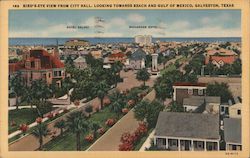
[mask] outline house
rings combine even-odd
[[[224,118],[224,138],[226,145],[226,150],[242,150],[242,143],[241,138],[242,140],[241,131],[242,128],[241,123],[241,119],[235,118]]]
[[[209,114],[190,113],[168,112],[164,111],[160,113],[157,122],[154,138],[154,145],[159,149],[165,150],[186,151],[206,151],[219,150],[220,146],[219,141],[220,141],[219,126],[219,115]]]
[[[191,97],[183,99],[183,103],[184,111],[189,112],[196,112],[203,113],[201,112],[208,113],[219,114],[220,104],[220,97],[212,96],[191,96]]]
[[[22,61],[15,63],[9,63],[9,74],[12,75],[18,72],[20,72],[25,81],[25,84],[30,85],[33,80],[44,79],[47,83],[48,84],[52,84],[52,81],[55,81],[60,88],[61,84],[61,80],[65,78],[65,70],[64,65],[60,60],[58,56],[56,56],[49,54],[46,50],[42,49],[32,49],[27,53],[23,54],[23,58]]]
[[[83,69],[87,67],[87,63],[85,58],[81,56],[80,56],[73,61],[76,68]]]
[[[206,53],[205,62],[206,65],[210,63],[211,62],[212,64],[218,66],[216,67],[220,67],[226,64],[233,64],[234,62],[238,57],[237,53],[233,52],[235,51],[224,49],[215,50],[217,49],[213,50],[210,50]]]
[[[102,58],[102,50],[94,50],[89,53],[96,59],[98,59]]]
[[[116,53],[114,53],[109,55],[108,58],[108,59],[110,63],[114,63],[114,62],[118,61],[122,63],[125,63],[126,59],[126,55],[124,53],[120,52]]]
[[[140,69],[145,68],[146,54],[147,53],[140,48],[139,48],[133,53],[132,53],[128,61],[125,62],[129,64],[128,65],[134,69]]]
[[[193,96],[205,96],[206,94],[206,88],[207,84],[203,83],[198,83],[182,82],[175,82],[173,86],[173,100],[182,105],[183,105],[183,99],[186,98]]]
[[[229,117],[232,118],[241,118],[241,114],[242,116],[241,112],[242,104],[238,97],[234,97],[234,103],[236,104],[232,104],[234,105],[229,106]]]

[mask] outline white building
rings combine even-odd
[[[138,35],[136,36],[135,37],[135,43],[137,43],[141,45],[150,45],[152,42],[152,36],[150,35]]]
[[[220,149],[220,140],[219,119],[219,115],[210,114],[188,113],[169,112],[163,111],[165,112],[160,112],[157,122],[154,138],[154,145],[159,149],[164,150],[187,151],[211,151],[215,150],[215,151]]]

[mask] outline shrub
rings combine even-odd
[[[75,100],[74,103],[75,106],[79,106],[80,105],[80,101],[79,100]]]
[[[131,99],[127,102],[128,107],[133,107],[135,104],[135,100]]]
[[[50,112],[47,116],[48,120],[49,119],[53,118],[53,113]]]
[[[122,111],[123,114],[125,114],[129,112],[129,109],[127,108],[123,108]]]
[[[104,128],[100,128],[96,131],[101,135],[103,135],[105,133],[105,129]]]
[[[92,142],[94,139],[94,135],[92,134],[87,134],[89,135],[85,136],[85,140],[89,142]]]
[[[133,150],[134,147],[133,144],[125,143],[123,143],[119,145],[119,151],[129,151]]]
[[[26,132],[29,128],[27,124],[21,124],[19,127],[19,128],[22,132]]]
[[[39,118],[36,118],[36,122],[39,124],[42,123],[43,119],[41,117],[37,117]]]
[[[108,121],[105,122],[106,125],[111,127],[112,126],[115,124],[115,119],[110,118],[106,120]]]
[[[85,109],[86,112],[89,113],[93,112],[93,107],[90,105],[88,105]]]

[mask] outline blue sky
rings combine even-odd
[[[9,36],[12,37],[85,37],[94,37],[98,36],[103,37],[133,37],[139,34],[149,34],[155,37],[241,37],[241,15],[240,10],[11,10],[9,13]],[[101,17],[106,21],[100,24],[104,27],[100,29],[95,28],[96,23],[95,21],[95,17]],[[140,29],[136,28],[132,29],[128,26],[157,26],[160,28],[152,28]],[[70,29],[66,26],[90,26],[86,29]],[[97,35],[97,30],[104,32]]]

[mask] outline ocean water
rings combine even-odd
[[[130,43],[134,42],[134,38],[118,38],[114,37],[116,38],[9,38],[9,45],[28,45],[26,46],[33,45],[56,45],[58,40],[58,44],[63,44],[67,41],[73,39],[77,39],[86,40],[90,42],[91,44],[104,43]],[[218,42],[216,41],[223,42],[241,42],[241,38],[239,37],[225,37],[221,38],[152,38],[153,42],[158,41],[156,40],[171,42],[169,41],[184,42],[192,41],[207,42]]]

